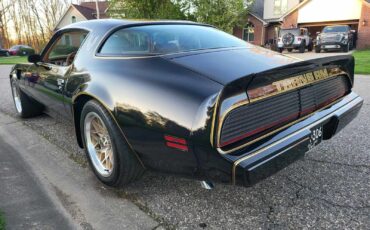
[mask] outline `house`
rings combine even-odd
[[[358,39],[357,44],[357,48],[363,48],[370,47],[370,0],[256,0],[247,16],[244,28],[234,28],[234,35],[256,45],[260,45],[275,44],[279,31],[282,28],[304,27],[307,28],[313,37],[327,25],[348,25],[357,32]]]
[[[68,25],[76,22],[97,19],[96,1],[91,0],[89,1],[82,2],[78,5],[79,4],[71,4],[65,13],[55,27],[55,31]],[[108,1],[98,1],[99,14],[99,18],[108,18],[107,12],[108,6],[109,6]]]

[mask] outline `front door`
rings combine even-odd
[[[47,112],[55,115],[57,114],[62,116],[66,114],[64,103],[64,88],[66,79],[73,67],[73,61],[82,43],[86,37],[87,32],[83,31],[74,31],[70,32],[66,32],[60,35],[55,39],[52,40],[56,41],[50,46],[48,50],[44,51],[42,55],[42,62],[32,66],[28,72],[34,76],[30,78],[33,82],[32,93],[35,98],[45,106]]]

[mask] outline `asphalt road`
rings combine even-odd
[[[142,228],[213,229],[280,229],[293,228],[370,229],[370,102],[370,77],[356,76],[355,90],[365,99],[365,104],[357,119],[330,141],[326,141],[307,154],[305,158],[291,165],[273,176],[250,188],[238,187],[216,183],[215,190],[203,190],[197,181],[151,172],[147,172],[141,180],[121,190],[109,189],[98,183],[86,165],[85,155],[78,149],[73,132],[73,127],[47,116],[21,121],[15,117],[15,111],[11,99],[7,75],[10,68],[2,66],[0,70],[0,116],[5,114],[15,120],[18,127],[12,134],[32,136],[43,143],[47,140],[48,144],[22,150],[26,162],[31,165],[38,165],[35,175],[41,176],[46,186],[52,184],[59,189],[49,189],[50,196],[57,197],[71,218],[83,227],[83,223],[96,229],[102,229],[101,221],[95,220],[100,213],[110,212],[101,218],[109,221],[109,217],[128,226],[140,227],[139,223],[144,223]],[[13,126],[8,126],[0,135],[4,138],[9,138]],[[40,155],[45,159],[39,164],[35,158]],[[5,142],[14,148],[15,140]],[[100,204],[85,204],[90,199]],[[65,202],[60,198],[60,194],[68,198]],[[130,211],[128,211],[117,204],[126,205]],[[61,173],[70,169],[72,173]],[[98,205],[107,202],[104,206]],[[48,164],[50,158],[52,165]],[[137,214],[137,220],[133,219]]]

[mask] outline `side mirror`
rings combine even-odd
[[[35,54],[28,56],[28,62],[36,64],[36,63],[41,62],[41,56],[38,54]]]
[[[356,30],[350,30],[351,33],[356,33]]]

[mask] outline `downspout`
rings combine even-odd
[[[96,5],[97,19],[100,19],[100,12],[99,7],[98,0],[95,1]]]

